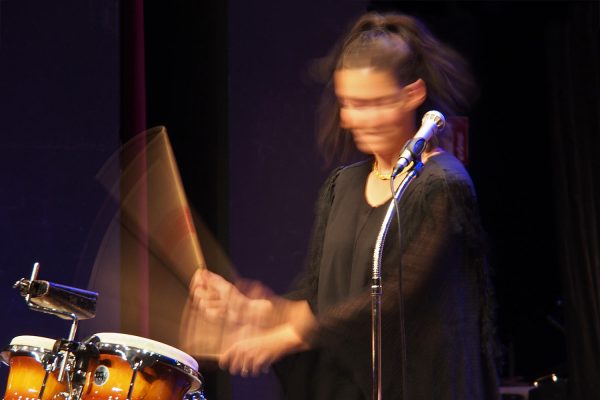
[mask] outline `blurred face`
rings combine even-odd
[[[363,153],[387,156],[399,153],[405,143],[414,132],[414,114],[407,109],[406,92],[396,81],[392,74],[386,71],[379,71],[369,68],[343,69],[336,71],[334,76],[335,92],[340,104],[340,120],[342,127],[351,131],[357,148]]]

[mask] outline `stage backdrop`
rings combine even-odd
[[[119,12],[117,0],[64,0],[57,2],[37,0],[0,1],[0,162],[0,319],[2,323],[0,347],[6,347],[14,336],[33,335],[56,338],[68,336],[70,323],[55,317],[28,310],[23,299],[12,286],[17,279],[29,276],[34,262],[41,262],[40,279],[85,288],[95,255],[95,245],[92,227],[103,225],[97,216],[105,204],[106,194],[94,178],[98,170],[119,145]],[[0,365],[2,391],[8,368]]]

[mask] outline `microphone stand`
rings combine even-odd
[[[390,202],[381,227],[377,237],[373,255],[373,262],[371,290],[372,332],[372,339],[371,343],[372,351],[372,400],[382,400],[381,376],[381,297],[383,293],[382,287],[381,266],[383,255],[383,248],[389,227],[398,203],[411,182],[417,178],[423,167],[420,157],[417,156],[414,163],[398,188],[394,191],[392,202]],[[402,391],[405,392],[404,385],[404,378],[402,384]],[[404,371],[406,366],[402,364],[402,370]],[[404,342],[401,347],[404,348]]]

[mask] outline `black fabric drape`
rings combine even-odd
[[[600,146],[600,2],[575,2],[566,8],[567,15],[559,29],[550,29],[547,44],[549,59],[549,78],[552,106],[551,124],[553,132],[556,164],[554,172],[557,178],[557,203],[563,286],[565,297],[566,332],[570,399],[597,399],[600,395],[600,189],[600,157],[597,153]]]

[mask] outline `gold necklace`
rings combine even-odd
[[[384,174],[380,173],[378,167],[377,160],[375,160],[373,164],[373,166],[372,170],[376,178],[380,179],[381,180],[390,180],[391,178],[391,172],[388,174]]]

